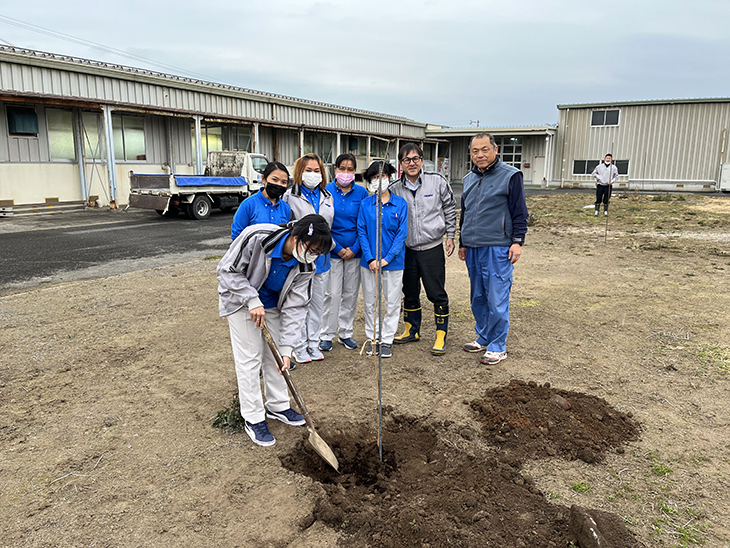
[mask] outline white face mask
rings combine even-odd
[[[380,186],[381,193],[388,189],[390,184],[390,180],[388,177],[384,177],[380,179],[374,179],[368,183],[368,188],[371,193],[376,193]]]
[[[605,161],[605,163],[607,166],[611,164],[611,161]]]
[[[319,254],[306,251],[304,253],[300,253],[299,248],[298,242],[293,249],[293,254],[297,261],[301,263],[312,263],[316,261],[319,256]]]
[[[316,188],[322,181],[322,176],[320,173],[312,172],[304,172],[302,175],[302,181],[305,186],[310,189]]]

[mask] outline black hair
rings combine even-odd
[[[347,161],[351,161],[354,169],[357,169],[357,164],[356,159],[354,155],[350,153],[343,153],[336,158],[335,165],[336,168],[340,168],[342,162]]]
[[[291,235],[297,237],[299,241],[303,243],[306,248],[310,249],[319,247],[321,254],[328,253],[332,246],[332,240],[331,231],[328,223],[321,215],[315,214],[309,214],[295,222],[291,230]]]
[[[370,182],[374,178],[380,174],[381,166],[382,164],[382,173],[390,178],[396,173],[396,169],[389,163],[384,163],[384,165],[382,161],[374,161],[363,174],[363,178],[366,183]]]
[[[484,138],[488,138],[492,147],[497,146],[496,143],[495,137],[490,133],[486,132],[482,132],[475,134],[470,140],[469,149],[470,147],[470,150],[474,140]]]
[[[605,157],[609,157],[613,158],[612,154],[610,153],[608,153],[604,155],[604,160],[605,158]]]
[[[422,148],[416,143],[411,142],[405,144],[400,148],[398,158],[400,162],[409,152],[415,151],[419,156],[423,157],[424,155]]]
[[[266,180],[273,171],[280,170],[286,173],[287,177],[291,177],[285,165],[281,163],[276,161],[271,161],[266,167],[262,175],[262,180]]]

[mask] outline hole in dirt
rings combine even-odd
[[[284,468],[310,477],[321,485],[325,494],[315,505],[313,518],[343,533],[340,545],[351,547],[370,546],[396,548],[457,546],[462,547],[493,546],[503,548],[564,547],[578,538],[571,526],[571,509],[549,502],[530,477],[523,475],[519,450],[491,450],[480,440],[473,441],[468,429],[451,422],[432,423],[424,419],[396,415],[386,409],[383,428],[383,462],[379,461],[376,428],[368,425],[349,425],[345,428],[319,431],[338,457],[341,473],[334,472],[309,446],[306,435],[302,437],[290,453],[280,457]],[[496,402],[506,401],[505,395],[488,393],[471,404],[477,411],[488,439],[495,430],[486,424],[488,409],[501,409]],[[624,527],[624,531],[612,532],[611,545],[620,548],[635,548],[640,545]],[[577,416],[584,408],[574,394],[569,393],[572,413]],[[545,390],[551,392],[549,387],[521,383],[526,387],[540,390],[526,392],[528,400]],[[518,435],[510,448],[536,438]],[[522,456],[535,455],[533,451],[523,451]],[[625,421],[613,409],[618,421]],[[520,397],[516,405],[525,405]],[[590,413],[597,413],[594,405]]]
[[[594,396],[551,388],[549,384],[540,385],[533,381],[512,380],[508,385],[487,390],[482,398],[472,401],[470,405],[483,425],[483,434],[488,442],[510,452],[513,456],[520,459],[558,456],[571,460],[580,459],[588,463],[601,462],[607,451],[615,448],[617,452],[622,453],[624,444],[638,439],[640,428],[630,415],[613,408],[604,400]]]

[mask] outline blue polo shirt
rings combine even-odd
[[[238,208],[234,216],[232,224],[231,237],[233,241],[247,227],[254,224],[268,223],[275,224],[280,224],[289,222],[291,215],[291,209],[288,203],[279,198],[275,205],[260,191],[245,199]]]
[[[357,231],[357,223],[361,202],[367,199],[368,193],[365,188],[354,183],[349,192],[344,193],[342,189],[335,181],[327,185],[327,190],[333,195],[334,215],[333,224],[331,230],[335,246],[330,254],[332,258],[339,258],[339,252],[345,248],[350,248],[357,258],[362,256]]]
[[[408,206],[404,198],[391,194],[389,201],[382,206],[382,258],[389,263],[383,270],[404,270],[405,242],[408,231]],[[359,241],[362,252],[361,266],[368,268],[368,262],[376,259],[377,229],[377,193],[363,200],[359,211],[357,228]]]
[[[259,291],[259,297],[262,302],[265,309],[274,308],[278,306],[279,294],[292,268],[296,266],[298,262],[295,257],[285,262],[282,257],[284,244],[287,238],[283,236],[270,254],[271,261],[270,270],[267,278]]]
[[[303,183],[300,187],[302,195],[314,206],[315,213],[319,214],[321,193],[319,187],[312,189],[307,188]],[[323,273],[329,271],[331,266],[328,253],[320,254],[315,262],[316,266],[316,273]]]

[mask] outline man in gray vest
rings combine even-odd
[[[495,365],[507,357],[506,344],[509,327],[509,299],[512,282],[513,265],[519,260],[527,229],[528,212],[525,201],[522,172],[500,161],[494,137],[488,133],[480,133],[473,137],[470,144],[470,152],[473,168],[464,178],[461,204],[459,258],[466,261],[470,282],[471,308],[476,321],[476,341],[463,345],[466,352],[485,352],[480,360],[482,364]]]
[[[601,202],[604,204],[604,216],[608,216],[608,209],[610,197],[612,189],[612,184],[617,180],[618,174],[618,167],[612,164],[612,154],[606,154],[604,161],[596,166],[591,175],[595,177],[597,185],[596,190],[596,199],[594,216],[598,216]]]
[[[445,355],[445,341],[448,330],[449,310],[448,294],[445,289],[445,260],[443,239],[446,235],[446,255],[451,256],[455,248],[454,240],[456,229],[456,203],[449,183],[440,173],[423,171],[423,152],[420,146],[414,143],[407,143],[399,150],[399,159],[403,172],[402,178],[390,186],[391,193],[404,198],[408,205],[408,233],[405,244],[405,263],[403,275],[404,315],[405,331],[393,341],[398,344],[418,341],[420,337],[421,315],[420,295],[422,282],[428,299],[433,303],[436,327],[436,339],[431,351],[433,355]]]

